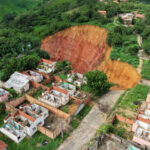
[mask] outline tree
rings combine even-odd
[[[145,52],[149,55],[150,55],[150,40],[147,41],[143,43],[143,48]]]
[[[103,94],[105,93],[110,89],[111,85],[107,80],[107,78],[106,74],[102,71],[101,71],[95,70],[97,71],[90,71],[85,74],[85,75],[87,78],[87,86],[89,90],[89,92],[93,93],[93,94],[98,96]]]
[[[141,20],[140,20],[136,21],[136,22],[134,26],[134,31],[135,31],[139,34],[141,34],[142,33],[144,28],[146,27],[145,23]]]
[[[139,50],[139,49],[137,44],[132,44],[134,45],[130,45],[127,50],[128,50],[129,53],[134,56],[135,54],[136,56]]]
[[[0,115],[5,113],[5,110],[6,108],[4,103],[0,103]]]
[[[142,35],[143,39],[147,39],[150,35],[150,27],[146,27],[143,31],[141,35]]]
[[[43,50],[38,50],[38,56],[41,58],[50,59],[50,55],[48,54],[49,53]]]
[[[146,23],[149,24],[150,24],[150,12],[146,13]]]
[[[56,65],[56,72],[58,72],[65,71],[63,72],[68,73],[71,69],[72,71],[72,68],[70,62],[69,62],[65,60],[61,62],[57,62]]]

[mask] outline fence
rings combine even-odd
[[[27,94],[25,96],[26,100],[30,102],[30,103],[34,103],[46,108],[50,111],[58,116],[58,117],[63,118],[68,121],[69,124],[71,119],[70,114],[68,114],[58,109],[46,104],[45,103],[38,100],[32,97]]]
[[[61,132],[61,126],[58,126],[56,130],[52,131],[42,126],[38,125],[38,131],[39,131],[49,137],[53,139],[57,138],[55,137],[58,136]]]
[[[113,123],[116,118],[117,120],[125,123],[128,124],[132,125],[135,121],[127,118],[120,115],[116,114],[112,120]]]

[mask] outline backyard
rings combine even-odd
[[[4,141],[5,143],[9,145],[8,150],[13,150],[11,149],[20,150],[24,150],[22,149],[31,150],[35,150],[33,149],[40,150],[56,150],[61,143],[67,138],[72,131],[73,129],[77,128],[80,123],[84,117],[88,114],[91,109],[91,107],[90,105],[86,105],[84,109],[76,116],[74,116],[70,124],[71,126],[71,131],[68,133],[64,133],[62,138],[60,134],[55,140],[51,139],[48,137],[39,132],[35,133],[36,134],[32,136],[34,137],[28,137],[23,140],[23,141],[18,144],[17,144],[6,136],[4,136],[1,132],[0,135],[0,140]],[[2,127],[3,121],[3,119],[6,117],[7,113],[6,114],[0,115],[0,124]],[[48,143],[46,146],[44,143],[46,140]]]

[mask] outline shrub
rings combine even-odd
[[[5,108],[6,110],[5,103],[0,103],[0,115],[4,113],[5,113]]]

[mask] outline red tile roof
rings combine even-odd
[[[40,62],[40,63],[43,62],[47,63],[52,65],[53,63],[53,61],[45,59],[41,59]]]
[[[68,94],[68,91],[65,90],[55,86],[54,86],[51,88],[62,93],[67,94]]]

